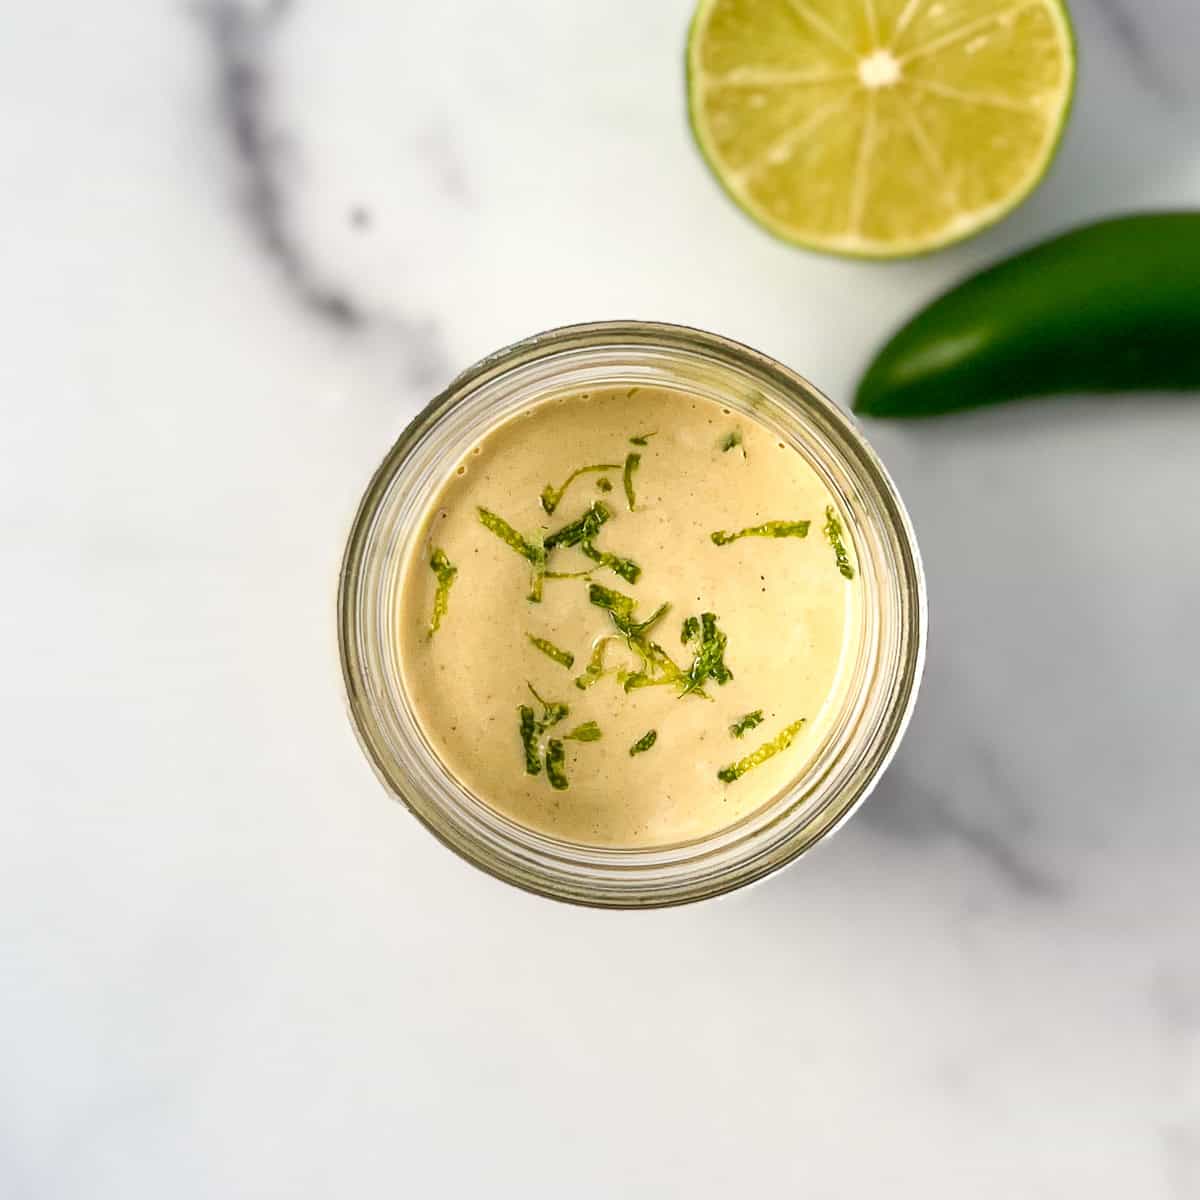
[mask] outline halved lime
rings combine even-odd
[[[1072,27],[1060,0],[701,0],[692,23],[687,55],[690,113],[696,139],[718,179],[741,207],[779,237],[819,250],[872,257],[893,257],[920,253],[968,236],[1008,213],[1033,190],[1051,161],[1069,110],[1075,73]]]

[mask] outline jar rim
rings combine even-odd
[[[542,895],[583,905],[629,908],[658,907],[701,900],[746,885],[783,866],[841,826],[865,800],[897,749],[915,704],[924,661],[927,625],[925,580],[912,524],[887,471],[848,415],[800,375],[760,352],[733,340],[686,326],[644,321],[606,321],[560,327],[523,339],[485,357],[461,373],[416,415],[389,450],[364,492],[347,541],[338,588],[339,649],[351,721],[360,742],[383,784],[447,846],[496,878]],[[463,450],[463,421],[502,423],[496,409],[501,401],[519,410],[539,401],[520,398],[520,386],[545,388],[569,370],[613,371],[623,362],[634,369],[665,371],[661,386],[689,386],[688,371],[708,372],[726,388],[721,397],[796,424],[796,448],[822,459],[835,495],[844,502],[856,545],[872,549],[861,575],[873,588],[871,669],[857,718],[864,722],[825,765],[828,795],[819,791],[820,778],[803,777],[752,817],[685,846],[622,850],[565,843],[518,826],[431,769],[436,760],[389,667],[389,637],[385,629],[405,538],[411,538],[430,499]]]

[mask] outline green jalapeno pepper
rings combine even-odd
[[[853,405],[858,414],[880,417],[906,417],[936,414],[1024,397],[1067,393],[1200,390],[1200,212],[1174,212],[1123,217],[1099,222],[1053,238],[973,276],[933,302],[892,337],[875,358],[862,379]]]

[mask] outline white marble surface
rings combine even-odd
[[[631,315],[694,323],[741,338],[795,365],[843,402],[872,345],[917,305],[973,265],[1093,214],[1200,201],[1200,11],[1192,0],[1074,0],[1083,66],[1075,114],[1054,175],[1016,217],[967,245],[906,265],[830,261],[781,247],[738,215],[712,184],[685,134],[680,61],[689,0],[595,4],[333,0],[74,3],[8,5],[0,39],[0,198],[6,344],[0,359],[4,781],[0,826],[0,1197],[25,1198],[726,1196],[1179,1200],[1200,1195],[1200,632],[1200,406],[1186,399],[1072,399],[870,432],[909,500],[927,558],[934,619],[926,687],[909,739],[869,807],[830,844],[756,889],[704,907],[638,915],[573,911],[494,884],[443,850],[378,786],[344,716],[333,625],[334,580],[345,531],[366,476],[418,405],[462,365],[524,333],[571,320]]]

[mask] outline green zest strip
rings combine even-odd
[[[550,658],[569,670],[574,665],[574,655],[570,652],[559,648],[547,640],[527,633],[528,640],[539,650]]]
[[[650,749],[655,743],[657,739],[657,733],[654,729],[650,730],[640,738],[631,746],[629,752],[630,756],[634,756]]]
[[[750,536],[775,538],[792,537],[807,537],[811,522],[807,520],[797,521],[772,520],[756,526],[748,527],[736,532],[714,531],[710,536],[713,543],[719,546],[728,544],[742,538]]]
[[[600,566],[609,568],[628,582],[635,583],[641,574],[641,567],[631,560],[596,548],[593,541],[603,524],[611,518],[612,513],[602,501],[597,500],[578,518],[551,534],[544,542],[547,551],[560,547],[578,546],[581,551]]]
[[[759,765],[789,747],[806,722],[803,718],[788,726],[773,740],[764,744],[750,754],[734,763],[719,770],[717,778],[726,783],[731,783],[737,780],[748,771]]]
[[[680,694],[681,697],[697,691],[709,677],[721,686],[733,679],[733,675],[724,662],[724,654],[727,643],[727,636],[717,628],[717,619],[714,613],[702,613],[700,620],[700,646],[686,675],[686,682]]]
[[[571,473],[560,487],[555,487],[550,484],[546,485],[540,495],[541,504],[546,514],[553,514],[571,483],[577,478],[586,473],[621,469],[621,464],[595,464],[579,468]]]
[[[633,615],[636,602],[632,597],[592,582],[589,586],[589,599],[591,603],[608,611],[615,627],[629,640],[641,637],[669,611],[669,604],[663,603],[646,621],[634,622]]]
[[[585,671],[575,679],[575,686],[581,690],[585,690],[601,679],[606,672],[603,663],[605,649],[608,644],[617,639],[610,637],[604,637],[596,644],[591,655]]]
[[[597,550],[589,540],[580,544],[581,551],[601,567],[607,567],[629,583],[636,583],[641,573],[641,567],[634,561],[608,552]]]
[[[536,556],[533,560],[533,565],[530,588],[527,599],[532,602],[541,602],[543,594],[543,587],[546,571],[546,554],[540,530],[533,546]]]
[[[527,688],[542,706],[543,712],[538,722],[538,732],[543,732],[567,717],[569,713],[569,708],[564,702],[548,701],[544,700],[528,681]]]
[[[481,524],[498,537],[533,565],[533,572],[528,600],[535,602],[541,602],[545,572],[545,548],[541,541],[530,542],[501,517],[486,508],[478,507],[477,511]]]
[[[669,605],[664,603],[646,621],[635,622],[633,613],[636,603],[631,597],[596,584],[590,584],[588,597],[592,603],[608,611],[613,624],[640,660],[640,670],[619,672],[618,677],[626,692],[643,687],[676,683],[682,676],[679,668],[661,646],[649,639],[646,634],[668,611]],[[586,687],[596,680],[592,677],[586,683],[576,680],[577,686]]]
[[[442,549],[434,548],[429,564],[435,575],[437,583],[432,613],[428,633],[430,639],[437,632],[448,609],[449,591],[459,570],[450,561]]]
[[[685,644],[700,633],[700,619],[694,616],[690,616],[683,621],[681,631],[681,643]]]
[[[593,538],[598,534],[601,526],[611,518],[612,513],[602,501],[597,500],[579,517],[563,526],[545,539],[545,549],[549,551],[559,547],[571,547]]]
[[[593,568],[575,572],[566,572],[544,571],[544,579],[558,579],[591,578]]]
[[[524,751],[526,773],[530,775],[536,775],[540,773],[541,765],[537,742],[538,730],[534,712],[532,708],[527,705],[521,705],[518,710],[519,716],[519,732]]]
[[[729,727],[731,735],[736,738],[742,738],[747,731],[760,725],[765,720],[763,710],[759,709],[745,715]]]
[[[853,579],[855,575],[854,567],[850,563],[848,554],[842,539],[843,531],[841,523],[833,507],[826,506],[826,523],[824,527],[824,535],[834,550],[836,563],[839,572],[847,579]]]
[[[529,561],[536,564],[540,558],[544,558],[544,553],[535,545],[528,541],[507,522],[502,517],[480,506],[477,510],[481,524]]]
[[[677,685],[684,676],[678,667],[658,643],[650,642],[643,649],[637,646],[633,647],[642,655],[643,668],[634,672],[622,672],[619,677],[623,687],[626,692],[645,687],[669,685]],[[702,692],[696,693],[703,696]]]
[[[551,739],[548,744],[546,755],[546,764],[547,776],[553,788],[557,790],[565,790],[569,786],[565,771],[565,750],[564,743],[558,739]]]
[[[720,449],[724,452],[728,452],[738,447],[742,447],[744,456],[743,436],[739,427],[726,435],[720,442]]]
[[[568,716],[569,708],[565,703],[544,700],[528,682],[528,688],[543,709],[540,719],[529,705],[519,706],[519,730],[524,751],[526,772],[531,775],[539,774],[542,764],[538,743],[539,736]],[[548,741],[545,754],[546,773],[551,786],[557,790],[564,790],[569,786],[565,770],[565,738],[587,743],[599,740],[603,734],[595,721],[588,721],[574,728],[561,739],[553,738]]]
[[[645,433],[629,437],[629,442],[634,445],[644,447],[648,444],[648,440],[652,437],[656,435],[657,431],[652,431]]]
[[[658,643],[643,639],[630,642],[631,646],[642,660],[641,669],[631,673],[626,671],[619,674],[620,681],[626,692],[645,687],[679,684],[684,677],[678,666]]]
[[[683,672],[661,645],[647,637],[648,632],[668,611],[669,605],[664,603],[647,620],[639,622],[634,619],[635,602],[631,597],[593,583],[588,590],[591,603],[607,610],[615,627],[640,660],[639,670],[619,672],[619,678],[626,692],[643,687],[669,685],[678,686],[680,697],[690,694],[708,698],[700,687],[709,677],[722,684],[733,678],[723,659],[727,637],[717,629],[715,615],[710,613],[684,623],[684,632],[700,638],[700,648],[689,671]],[[581,687],[589,686],[596,679],[580,677],[576,682]]]
[[[582,742],[590,742],[600,740],[603,735],[596,721],[589,721],[576,727],[564,736],[564,740],[574,740]]]
[[[633,475],[640,464],[641,455],[637,453],[629,453],[626,458],[623,471],[623,483],[629,511],[632,512],[636,509]]]

